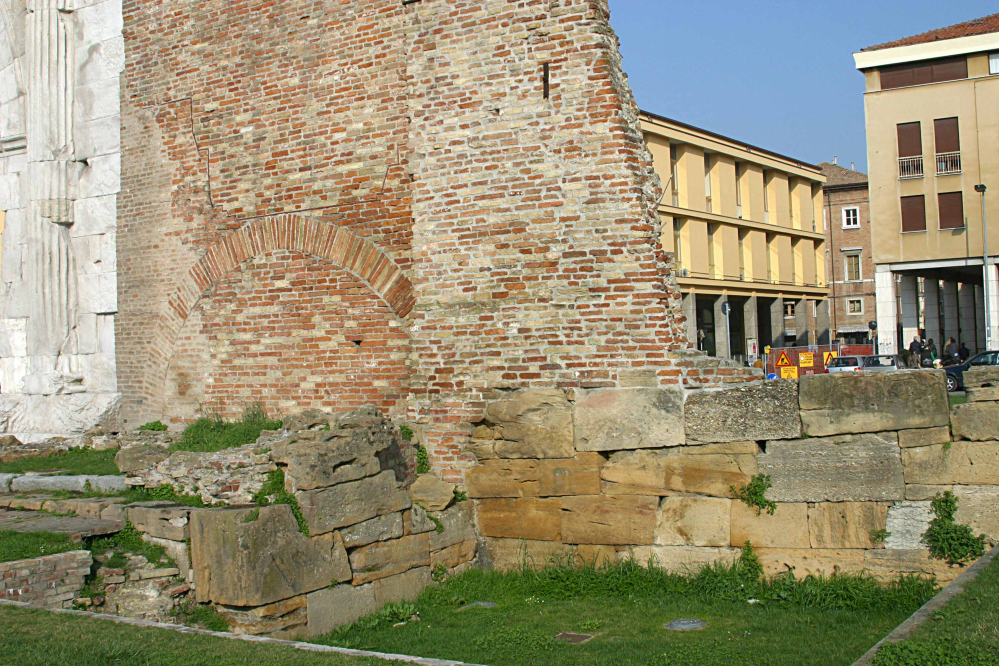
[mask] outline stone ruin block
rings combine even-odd
[[[430,567],[430,539],[429,534],[408,535],[392,541],[381,541],[355,549],[350,554],[350,565],[353,572],[353,585],[359,585],[403,573],[417,567]]]
[[[574,454],[572,409],[563,391],[556,389],[519,391],[509,398],[493,402],[487,405],[484,426],[477,429],[477,438],[498,440],[491,446],[494,454],[502,458],[572,458]]]
[[[606,545],[651,545],[654,541],[659,500],[655,497],[637,496],[622,496],[616,497],[601,495],[562,498],[561,536],[564,543]]]
[[[774,380],[718,391],[699,391],[689,395],[684,406],[687,442],[728,442],[752,440],[785,439],[795,439],[801,437],[801,424],[798,401],[798,383],[791,380]]]
[[[412,505],[408,493],[398,484],[394,471],[386,470],[374,476],[321,489],[299,492],[297,496],[302,513],[308,524],[311,535],[321,534],[360,523],[376,517],[408,509]]]
[[[128,519],[136,529],[155,538],[181,542],[185,541],[189,535],[189,516],[191,508],[170,502],[147,502],[132,504],[125,508]]]
[[[999,439],[999,402],[987,401],[980,401],[957,405],[952,409],[951,423],[954,439],[978,441],[993,440]]]
[[[841,434],[876,432],[944,426],[950,422],[950,410],[944,372],[940,371],[912,370],[899,372],[819,374],[803,376],[799,381],[799,402],[804,432],[813,438]]]
[[[963,379],[965,388],[970,390],[992,388],[999,388],[999,366],[982,366],[969,369],[963,373]]]
[[[752,443],[751,447],[739,446],[726,449],[733,451],[753,451],[753,453],[705,453],[700,450],[711,447],[717,450],[724,450],[711,445],[704,447],[679,447],[662,451],[640,450],[614,453],[602,469],[603,493],[611,495],[641,495],[664,496],[682,493],[693,493],[718,497],[734,497],[732,486],[738,487],[748,483],[759,470],[755,453],[756,445]]]
[[[499,497],[545,497],[599,494],[601,489],[600,471],[605,459],[599,453],[579,453],[572,459],[522,460],[494,459],[485,461],[467,472],[465,481],[469,497],[476,498]]]
[[[904,449],[902,453],[906,482],[911,484],[928,485],[947,485],[951,484],[974,485],[999,485],[999,441],[978,442],[956,441],[950,444]]]
[[[575,448],[579,451],[613,451],[680,446],[685,443],[684,408],[684,395],[682,389],[666,388],[653,389],[645,388],[601,389],[581,391],[577,396],[573,412],[573,420],[575,431]]]

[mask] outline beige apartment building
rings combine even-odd
[[[829,343],[830,325],[826,261],[826,238],[823,227],[823,174],[816,166],[648,112],[642,112],[642,127],[664,190],[659,208],[665,249],[675,255],[689,340],[713,355],[753,361],[766,345],[785,346]]]
[[[999,14],[993,15],[868,48],[854,54],[856,67],[866,75],[865,101],[873,248],[877,299],[878,342],[881,353],[893,352],[921,331],[939,344],[949,336],[965,343],[971,351],[996,348],[999,313],[995,263],[999,242]],[[982,205],[986,207],[987,230],[983,226]],[[987,188],[984,196],[975,189],[982,184]],[[991,237],[991,246],[986,253],[986,237]]]

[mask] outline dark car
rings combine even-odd
[[[948,391],[964,390],[964,382],[963,375],[966,370],[978,366],[990,366],[999,365],[999,352],[995,351],[986,351],[978,354],[963,363],[943,367],[946,373],[947,385]]]

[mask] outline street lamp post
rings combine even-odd
[[[983,228],[983,267],[984,285],[985,319],[986,336],[985,341],[987,350],[994,349],[991,311],[990,288],[990,277],[988,243],[987,233],[986,202],[985,196],[987,187],[983,184],[976,184],[975,191],[981,194],[981,208]]]

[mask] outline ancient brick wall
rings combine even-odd
[[[433,462],[453,481],[472,460],[460,450],[494,391],[531,387],[661,386],[681,381],[668,351],[686,347],[671,266],[658,241],[655,178],[604,0],[466,2],[373,0],[363,2],[131,1],[124,2],[126,65],[123,81],[123,193],[119,203],[119,307],[116,328],[124,418],[129,426],[164,416],[188,420],[201,402],[235,415],[252,399],[280,409],[318,405],[339,410],[365,401],[402,411],[420,425]],[[365,328],[358,359],[352,337],[354,328]]]
[[[85,576],[89,574],[92,561],[91,553],[85,549],[31,559],[6,562],[0,562],[0,599],[23,602],[46,608],[69,608],[73,600],[83,587]]]

